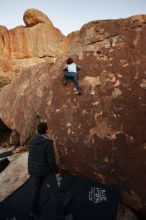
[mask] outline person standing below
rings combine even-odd
[[[67,83],[67,79],[72,79],[74,83],[75,87],[77,91],[77,94],[80,95],[81,95],[81,90],[78,80],[77,70],[81,69],[80,68],[80,66],[74,63],[72,58],[68,58],[65,66],[64,69],[65,73],[64,71],[63,84],[66,85]]]
[[[28,166],[28,173],[32,176],[33,180],[33,189],[32,193],[31,210],[30,216],[35,219],[38,215],[38,204],[41,190],[44,179],[50,174],[56,174],[57,177],[59,175],[58,170],[57,164],[56,163],[54,150],[53,141],[49,139],[46,135],[48,131],[48,127],[47,123],[41,122],[43,123],[38,124],[37,131],[38,133],[32,137],[29,143],[29,147]]]

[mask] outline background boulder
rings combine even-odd
[[[45,23],[51,26],[53,26],[52,22],[50,20],[45,14],[40,11],[36,9],[30,9],[26,10],[23,16],[24,23],[25,23],[27,27],[30,27],[40,23]]]

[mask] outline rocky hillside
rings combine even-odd
[[[145,61],[146,53],[146,44],[145,40],[146,30],[146,15],[142,15],[131,17],[126,19],[99,21],[93,21],[83,26],[80,30],[65,37],[57,30],[53,26],[51,22],[45,23],[47,18],[39,18],[32,21],[28,18],[32,10],[28,11],[28,16],[26,11],[24,18],[27,27],[21,27],[8,31],[8,36],[13,36],[16,42],[11,48],[8,53],[3,49],[3,53],[9,54],[12,60],[18,58],[27,58],[28,63],[30,58],[51,57],[56,58],[51,62],[47,62],[26,68],[12,80],[10,84],[4,87],[0,93],[0,118],[7,127],[20,133],[20,143],[25,143],[34,132],[38,121],[47,121],[49,126],[49,134],[58,149],[60,158],[60,167],[71,172],[99,180],[104,183],[117,184],[122,190],[122,196],[124,203],[131,207],[138,212],[146,215],[146,179],[145,175],[146,165],[146,116],[146,65]],[[83,92],[83,96],[76,96],[72,83],[69,81],[65,88],[62,84],[62,70],[66,60],[69,56],[73,57],[74,61],[82,66],[79,73],[80,81]],[[56,30],[58,34],[54,42],[53,37]],[[44,46],[40,43],[39,39],[44,39]],[[42,28],[41,31],[37,32],[37,28]],[[33,43],[35,42],[36,47],[34,50]]]

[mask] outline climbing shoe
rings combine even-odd
[[[76,94],[78,95],[82,95],[81,91]]]
[[[66,86],[67,84],[67,83],[64,79],[63,81],[63,85]]]

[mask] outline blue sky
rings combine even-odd
[[[24,25],[23,19],[23,15],[26,9],[33,8],[40,10],[46,14],[57,28],[59,28],[62,32],[62,33],[66,35],[81,28],[81,26],[90,21],[95,20],[123,18],[138,14],[146,14],[146,0],[119,0],[121,1],[115,0],[75,0],[71,1],[67,0],[0,0],[0,25],[4,25],[9,29],[19,25]]]

